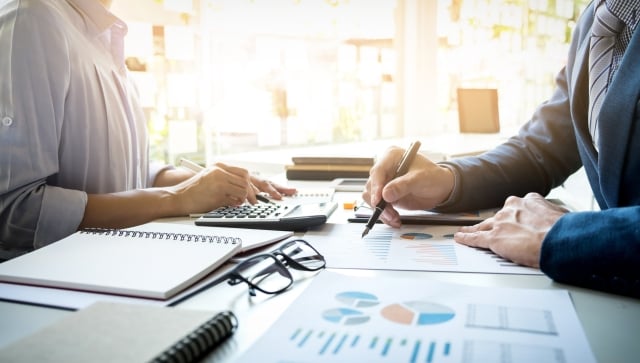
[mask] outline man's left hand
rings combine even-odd
[[[522,265],[539,268],[539,261],[542,242],[548,232],[558,219],[564,215],[568,210],[549,201],[537,193],[529,193],[523,198],[511,196],[506,201],[504,206],[492,217],[476,225],[463,227],[454,235],[454,239],[458,242],[469,246],[489,249],[501,257]]]

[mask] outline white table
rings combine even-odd
[[[594,354],[599,362],[608,363],[638,362],[640,355],[640,345],[638,341],[640,334],[640,300],[555,283],[545,276],[439,272],[334,270],[349,274],[362,274],[375,277],[388,276],[411,277],[489,287],[505,287],[551,289],[565,289],[569,291],[576,310]],[[239,328],[235,335],[208,357],[206,361],[225,362],[232,362],[247,349],[259,336],[267,331],[269,327],[287,307],[304,289],[312,279],[312,274],[308,279],[296,281],[292,288],[286,292],[276,296],[267,296],[260,294],[250,300],[246,285],[242,284],[232,286],[222,283],[180,304],[177,308],[192,308],[217,310],[230,309],[234,311],[240,322]],[[70,313],[69,311],[0,301],[0,347],[27,335],[44,326],[53,322]],[[349,212],[342,210],[342,201],[352,200],[359,194],[347,193],[339,193],[337,197],[339,208],[330,219],[330,223],[342,223]],[[174,223],[192,223],[187,219],[173,219]]]

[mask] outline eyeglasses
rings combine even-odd
[[[305,271],[316,271],[325,267],[326,263],[324,257],[306,241],[301,239],[296,239],[287,242],[271,252],[249,257],[241,262],[228,272],[223,274],[207,284],[172,301],[168,306],[175,306],[204,291],[226,280],[231,285],[236,285],[245,281],[249,286],[249,293],[255,297],[257,290],[267,294],[277,294],[287,289],[294,282],[289,268]]]
[[[241,262],[232,270],[225,275],[230,285],[236,285],[245,281],[249,286],[249,292],[251,296],[255,296],[257,290],[267,294],[276,294],[285,290],[291,286],[293,282],[293,277],[288,268],[305,271],[316,271],[326,267],[326,262],[323,256],[312,246],[307,241],[300,239],[296,239],[287,242],[278,248],[268,253],[252,256]]]

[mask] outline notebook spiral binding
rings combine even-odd
[[[218,236],[175,233],[165,232],[142,231],[102,228],[88,228],[80,230],[80,233],[87,234],[96,234],[110,236],[162,239],[191,242],[206,242],[211,243],[238,244],[242,242],[242,239],[238,237]]]
[[[157,363],[190,362],[196,361],[209,351],[220,344],[227,338],[233,334],[239,325],[236,317],[231,310],[219,313],[211,319],[200,326],[192,332],[156,357],[150,362]]]

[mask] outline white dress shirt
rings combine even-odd
[[[108,193],[150,187],[159,169],[150,170],[146,124],[135,90],[126,72],[123,57],[123,39],[127,29],[125,24],[95,0],[0,0],[0,258],[7,258],[48,244],[76,231],[83,217],[88,193]]]

